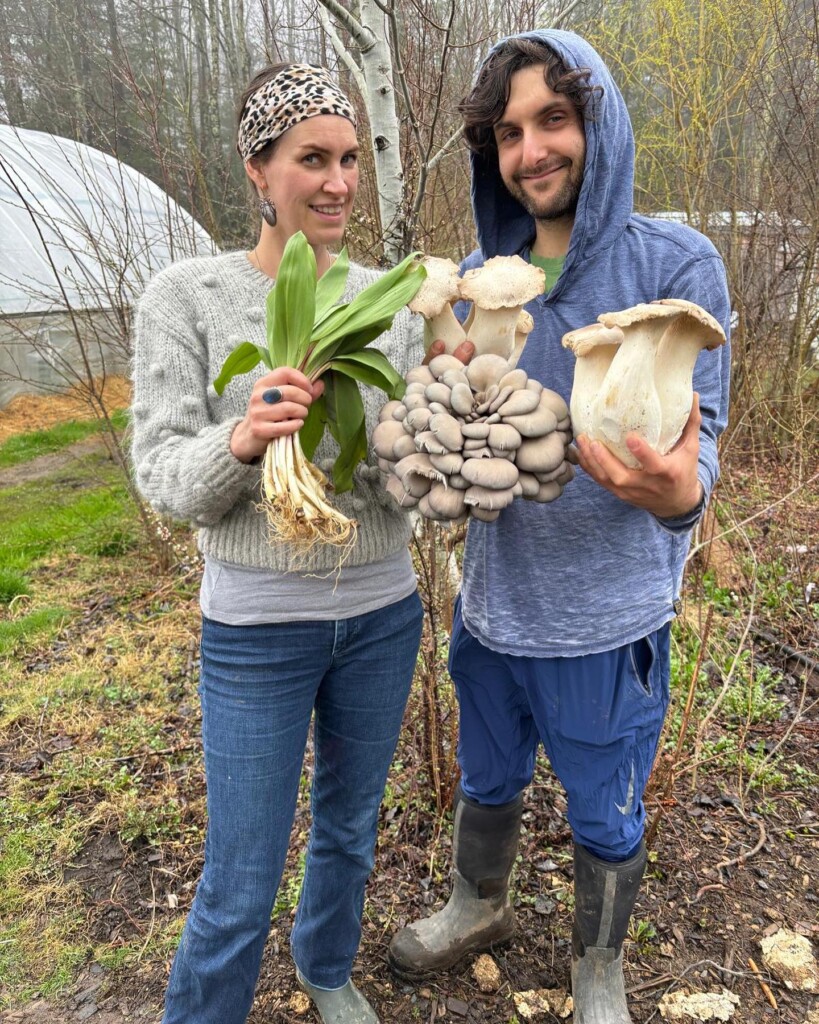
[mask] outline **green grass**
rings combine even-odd
[[[72,613],[68,609],[59,607],[47,607],[36,610],[21,618],[0,622],[0,655],[5,655],[18,646],[35,641],[42,642],[50,635],[55,636]]]
[[[102,430],[102,423],[96,419],[88,421],[71,421],[46,430],[34,431],[13,436],[0,445],[0,469],[20,464],[42,455],[58,451],[76,442],[98,433]],[[118,430],[123,430],[128,422],[124,409],[111,414],[111,421]]]
[[[9,605],[16,597],[28,596],[30,593],[30,582],[22,575],[10,569],[4,568],[0,568],[0,605]]]
[[[80,883],[64,881],[64,868],[100,834],[114,833],[125,846],[148,842],[154,845],[202,841],[202,793],[196,780],[182,802],[171,781],[145,772],[146,760],[178,742],[174,727],[177,701],[189,699],[194,684],[187,674],[187,630],[171,621],[163,602],[134,604],[133,625],[112,615],[110,631],[101,639],[94,621],[76,643],[70,634],[61,634],[56,658],[48,646],[70,620],[79,617],[89,595],[110,594],[139,601],[152,583],[139,552],[140,522],[120,469],[95,454],[67,461],[45,477],[0,490],[0,658],[9,668],[0,684],[0,728],[17,739],[13,758],[24,763],[31,743],[67,738],[35,773],[9,773],[0,807],[0,1011],[35,998],[60,995],[73,983],[81,966],[95,957],[113,967],[136,963],[146,956],[168,956],[178,941],[183,914],[157,920],[133,907],[130,912],[144,919],[145,932],[127,943],[97,946],[89,934],[89,915],[101,916]],[[99,430],[98,424],[82,423],[18,437],[0,447],[0,467],[17,464],[60,449]],[[197,755],[184,744],[179,753],[162,754],[177,769]],[[37,651],[38,672],[29,672],[26,650]],[[156,634],[165,630],[169,639],[154,646]],[[168,680],[176,680],[173,694],[168,693]]]
[[[91,555],[117,554],[132,545],[137,529],[136,514],[120,471],[116,467],[87,463],[82,460],[64,468],[48,478],[47,483],[36,481],[0,491],[0,571],[25,575],[39,561],[58,552]]]
[[[0,609],[9,608],[9,614],[0,617],[0,654],[5,654],[15,648],[36,642],[41,644],[57,633],[72,613],[60,599],[38,604],[36,583],[37,573],[43,562],[56,556],[88,555],[90,565],[96,558],[117,557],[136,546],[139,531],[137,516],[120,471],[110,464],[100,465],[96,458],[74,460],[45,479],[0,490]],[[52,444],[60,437],[68,443],[77,436],[58,429],[12,439],[18,441],[50,435]],[[72,427],[99,429],[96,424],[68,424]],[[30,452],[40,454],[36,445]]]

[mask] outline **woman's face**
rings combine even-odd
[[[287,238],[301,230],[312,245],[332,244],[341,239],[350,216],[358,184],[358,144],[354,127],[348,119],[337,115],[319,115],[300,122],[285,132],[278,140],[273,153],[263,170],[270,197],[277,210],[277,231]]]

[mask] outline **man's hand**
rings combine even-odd
[[[636,470],[626,466],[601,443],[582,435],[577,439],[579,464],[595,481],[625,502],[646,510],[661,518],[675,518],[690,511],[701,501],[703,489],[697,475],[701,418],[698,396],[695,392],[690,416],[679,440],[672,450],[664,456],[657,453],[633,433],[627,437],[627,447],[644,468]]]
[[[475,354],[475,347],[473,343],[467,340],[457,346],[452,355],[463,363],[468,364]],[[426,365],[436,356],[445,352],[445,344],[442,340],[437,340],[432,342],[429,349],[426,354],[422,365]]]

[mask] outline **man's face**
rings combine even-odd
[[[544,82],[544,65],[531,65],[512,75],[509,99],[501,119],[493,129],[498,150],[500,173],[509,192],[537,221],[573,220],[582,183],[585,157],[585,134],[581,115],[567,96],[556,93]]]

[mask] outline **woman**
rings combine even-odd
[[[141,491],[157,510],[194,523],[206,562],[202,588],[201,697],[209,814],[204,869],[172,968],[163,1024],[240,1024],[249,1012],[290,836],[310,719],[315,712],[315,763],[312,790],[312,821],[301,897],[290,941],[299,981],[314,1001],[325,1024],[378,1024],[374,1010],[349,979],[359,941],[365,884],[372,867],[379,806],[407,699],[421,631],[422,612],[407,543],[411,531],[405,515],[383,490],[376,465],[359,466],[352,493],[334,497],[341,511],[359,521],[357,541],[337,575],[338,548],[316,546],[293,573],[294,551],[269,536],[265,516],[256,506],[260,495],[260,460],[271,438],[298,431],[321,388],[290,367],[236,378],[219,398],[210,386],[228,354],[240,339],[265,344],[265,302],[289,236],[302,230],[315,251],[319,275],[331,265],[330,246],[341,242],[359,183],[354,109],[322,67],[277,64],[256,76],[241,100],[237,147],[259,198],[263,223],[254,250],[188,260],[169,267],[151,282],[140,304],[136,324],[133,458]],[[402,372],[422,359],[421,337],[404,310],[377,345]],[[351,264],[347,298],[376,279],[377,272]],[[370,431],[385,396],[370,388],[363,394]],[[326,469],[337,449],[328,437],[317,450],[316,461]]]

